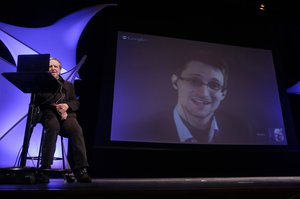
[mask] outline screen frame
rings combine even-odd
[[[162,150],[181,151],[222,150],[236,151],[241,150],[257,152],[262,151],[299,151],[298,136],[295,129],[295,126],[291,117],[291,108],[289,102],[288,95],[286,92],[285,83],[285,79],[282,72],[282,68],[278,67],[282,65],[282,61],[277,48],[271,47],[266,48],[265,44],[261,46],[255,45],[249,45],[233,42],[223,42],[202,38],[188,38],[180,36],[161,34],[156,34],[152,32],[144,32],[125,28],[126,29],[115,29],[111,32],[113,36],[111,42],[113,47],[110,52],[115,52],[113,54],[108,62],[111,67],[103,77],[103,82],[106,82],[106,85],[110,85],[110,88],[103,89],[103,86],[101,92],[105,99],[100,99],[99,108],[99,117],[97,125],[97,133],[96,133],[94,146],[97,148],[123,148],[135,150]],[[193,144],[159,143],[138,142],[124,141],[110,141],[111,121],[112,115],[114,86],[115,62],[117,39],[117,35],[118,31],[133,32],[144,34],[150,34],[154,35],[180,39],[185,39],[208,42],[245,47],[264,49],[272,51],[276,77],[284,122],[287,134],[288,145],[224,145],[197,144]]]

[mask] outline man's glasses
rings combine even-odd
[[[186,81],[189,85],[190,86],[196,88],[198,88],[205,85],[206,86],[210,89],[216,92],[222,89],[224,89],[224,87],[217,81],[211,81],[207,83],[204,83],[201,78],[195,77],[181,77],[180,75],[179,79]]]

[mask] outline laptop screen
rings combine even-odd
[[[49,69],[49,64],[50,54],[20,54],[22,55],[18,55],[17,68],[17,72],[47,72]]]

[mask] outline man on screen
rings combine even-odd
[[[227,107],[221,107],[223,100],[228,99],[229,90],[228,87],[228,77],[229,73],[227,65],[222,56],[217,53],[200,52],[192,55],[190,54],[186,56],[182,54],[174,59],[174,66],[169,74],[171,78],[170,84],[170,88],[176,90],[175,97],[171,105],[167,104],[163,109],[153,113],[153,115],[147,116],[147,119],[142,118],[132,124],[121,129],[127,132],[118,134],[117,140],[123,140],[145,142],[168,143],[222,144],[253,144],[255,137],[251,135],[249,126],[240,115],[248,115],[245,113],[236,113],[235,110],[231,110],[233,106]],[[170,100],[169,96],[160,98],[163,104],[167,99]]]
[[[178,137],[180,142],[190,143],[223,144],[238,144],[247,143],[249,138],[246,135],[246,128],[240,126],[241,123],[233,120],[226,116],[221,119],[217,116],[217,111],[227,94],[228,69],[226,63],[217,55],[204,53],[200,53],[190,58],[178,67],[178,71],[171,76],[172,85],[178,92],[178,100],[173,112],[174,121],[177,129]]]

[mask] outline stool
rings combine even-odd
[[[66,169],[65,162],[65,152],[64,143],[63,136],[57,135],[60,136],[61,148],[61,157],[54,157],[53,160],[62,160],[63,169],[65,170]],[[36,167],[39,168],[40,163],[41,159],[41,155],[42,147],[44,136],[45,131],[43,127],[41,138],[38,154],[37,160],[37,164]]]
[[[32,160],[36,160],[37,162],[36,168],[39,168],[40,163],[41,159],[42,143],[43,143],[44,135],[45,131],[43,127],[40,141],[40,143],[38,152],[38,156],[31,157],[27,157],[27,159]],[[61,147],[61,157],[54,157],[53,160],[61,160],[62,162],[62,168],[65,169],[66,169],[65,155],[64,138],[63,136],[57,135],[60,137]]]
[[[54,173],[59,174],[57,173],[62,173],[63,178],[68,182],[71,183],[75,181],[75,178],[71,169],[68,168],[67,170],[66,166],[65,151],[64,140],[64,136],[60,135],[57,135],[60,137],[61,147],[61,157],[54,157],[53,160],[61,160],[62,162],[62,169],[47,169],[43,172],[52,173],[52,174]],[[41,159],[41,155],[43,142],[45,131],[44,127],[43,126],[41,136],[39,149],[38,152],[38,156],[34,157],[27,157],[27,159],[36,160],[37,160],[36,170],[37,169],[39,169]]]

